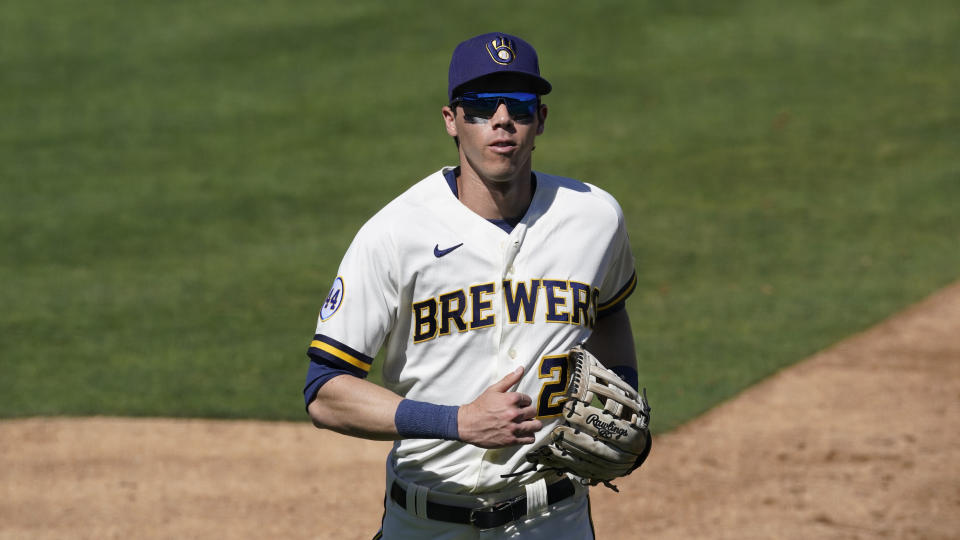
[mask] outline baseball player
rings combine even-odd
[[[530,468],[524,457],[560,419],[566,378],[565,353],[580,343],[636,389],[637,383],[635,351],[625,301],[635,288],[636,275],[621,208],[611,195],[588,183],[531,170],[535,139],[544,132],[548,109],[540,100],[552,87],[541,75],[535,48],[520,38],[502,33],[489,33],[470,38],[456,46],[449,67],[448,104],[441,109],[444,126],[457,145],[460,165],[442,168],[413,185],[362,226],[343,258],[337,275],[320,311],[304,392],[308,412],[315,426],[362,438],[396,441],[386,461],[385,507],[382,528],[373,538],[401,539],[536,538],[594,538],[586,486],[571,476]],[[364,380],[378,352],[383,348],[383,387]]]

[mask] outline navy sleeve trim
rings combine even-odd
[[[598,312],[597,319],[600,320],[619,312],[622,311],[626,308],[625,301],[622,301],[613,305],[601,312]]]
[[[308,357],[326,360],[335,366],[340,367],[351,373],[361,377],[367,377],[374,359],[334,339],[324,335],[316,334],[308,350]]]
[[[634,271],[627,283],[608,301],[599,305],[597,309],[599,317],[615,312],[614,309],[618,310],[621,309],[625,301],[635,290],[637,283],[637,273]],[[610,313],[603,313],[608,311]]]

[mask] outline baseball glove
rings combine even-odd
[[[577,345],[568,354],[568,380],[563,407],[562,421],[545,440],[544,445],[526,455],[527,461],[547,469],[554,469],[561,473],[569,472],[581,478],[582,483],[592,485],[602,483],[613,490],[618,491],[611,481],[630,473],[641,465],[648,455],[652,441],[649,431],[650,409],[646,399],[646,389],[640,394],[616,374],[602,365],[591,353]],[[596,397],[602,408],[598,408],[594,403]]]

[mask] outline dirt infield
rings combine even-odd
[[[700,418],[656,440],[649,462],[637,473],[619,483],[620,495],[602,488],[592,490],[593,515],[599,539],[644,538],[956,538],[960,531],[960,326],[960,282],[891,319],[759,384]],[[378,528],[383,498],[383,461],[390,443],[365,442],[315,430],[307,423],[283,423],[107,418],[62,419],[52,418],[0,422],[0,538],[370,538]]]

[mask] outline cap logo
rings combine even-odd
[[[493,61],[501,65],[508,65],[516,59],[515,45],[511,39],[499,36],[485,45]]]

